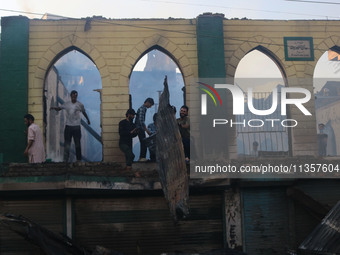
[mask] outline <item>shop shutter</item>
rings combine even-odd
[[[63,211],[64,211],[64,204],[63,200],[0,200],[0,213],[3,214],[7,213],[17,215],[21,215],[46,228],[56,233],[62,233],[64,230],[65,219]],[[40,254],[38,247],[27,241],[16,233],[8,229],[8,228],[0,224],[0,254],[5,255]]]
[[[242,190],[243,208],[243,223],[244,245],[247,254],[258,255],[286,254],[287,247],[289,247],[288,242],[288,205],[285,187],[259,187],[255,188],[246,188]]]
[[[223,248],[222,207],[222,193],[214,193],[216,194],[190,195],[190,218],[175,224],[170,216],[169,210],[163,196],[144,196],[109,198],[77,199],[74,202],[75,231],[74,232],[75,238],[78,243],[91,249],[98,245],[121,252],[125,254],[137,254],[139,250],[144,254],[159,254],[163,252],[180,251],[190,252],[199,251],[205,251],[213,249]]]
[[[338,179],[331,179],[327,180],[319,179],[310,179],[306,180],[299,180],[295,186],[313,199],[330,208],[334,206],[340,199],[340,184]],[[294,202],[295,210],[295,218],[296,240],[296,247],[298,247],[303,241],[315,228],[321,221],[312,216],[308,209],[297,202]]]

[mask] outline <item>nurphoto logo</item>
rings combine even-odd
[[[201,91],[206,92],[201,94],[201,115],[203,116],[208,114],[208,94],[213,101],[216,107],[218,106],[215,96],[218,100],[222,108],[223,106],[222,100],[216,89],[226,90],[230,92],[233,100],[232,109],[233,115],[245,115],[245,102],[247,103],[248,111],[254,116],[267,116],[272,114],[278,110],[278,106],[279,104],[281,109],[280,112],[281,116],[287,116],[287,105],[295,105],[304,115],[308,116],[312,115],[306,108],[304,104],[308,102],[311,98],[311,94],[309,90],[303,88],[293,87],[281,87],[279,92],[277,88],[273,89],[271,93],[272,98],[271,105],[268,109],[257,109],[254,105],[253,89],[249,86],[245,97],[245,93],[239,86],[228,84],[215,84],[212,86],[206,83],[200,82],[197,83],[205,87],[203,88],[199,88]],[[217,119],[213,119],[212,127],[216,127],[216,125],[225,125],[229,123],[231,126],[238,125],[253,127],[262,127],[265,123],[269,123],[273,127],[276,122],[280,122],[283,127],[295,127],[299,123],[293,119],[265,119],[262,117],[258,119],[250,119],[236,122],[231,119],[230,120],[222,118]],[[297,99],[290,96],[292,93],[300,95]]]

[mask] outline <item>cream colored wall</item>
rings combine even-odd
[[[98,68],[102,79],[102,129],[104,161],[124,161],[118,146],[118,122],[122,119],[128,106],[129,90],[129,76],[136,62],[147,50],[156,45],[161,46],[174,57],[182,71],[187,89],[187,99],[189,99],[191,78],[198,77],[196,34],[196,20],[92,20],[91,29],[85,32],[84,28],[86,20],[60,20],[56,21],[36,20],[30,20],[29,73],[29,111],[36,116],[36,120],[42,127],[43,115],[43,86],[46,73],[58,54],[73,46],[82,50],[92,59]],[[280,63],[287,78],[300,78],[299,82],[288,82],[287,86],[305,87],[313,93],[312,79],[316,63],[322,54],[331,47],[335,45],[340,45],[340,21],[282,21],[224,20],[224,35],[226,70],[227,76],[233,78],[239,62],[248,52],[260,45],[269,50],[278,63]],[[309,117],[302,116],[298,109],[291,108],[291,118],[298,120],[299,125],[292,130],[292,139],[293,155],[316,155],[316,139],[314,97],[306,105],[313,116]],[[285,61],[284,52],[283,37],[313,37],[315,61]],[[236,154],[235,132],[232,136],[229,150],[233,158]]]
[[[335,138],[340,137],[340,124],[339,120],[340,118],[340,114],[339,110],[340,104],[339,102],[335,102],[333,103],[328,105],[324,107],[320,107],[316,113],[318,123],[326,123],[329,121],[331,121],[334,134]],[[336,138],[335,141],[331,141],[330,142],[331,137],[329,137],[328,144],[328,146],[330,146],[332,142],[335,142],[336,146],[336,152],[339,153],[340,151],[340,145],[337,140]],[[328,154],[331,150],[328,147],[327,152]]]
[[[247,20],[224,20],[224,33],[225,55],[227,77],[233,78],[239,62],[247,53],[258,46],[262,46],[270,51],[278,63],[280,63],[288,81],[286,86],[293,87],[302,87],[308,89],[313,94],[313,77],[315,66],[321,55],[331,47],[336,45],[340,45],[340,21],[281,21]],[[293,107],[290,109],[291,117],[299,122],[298,126],[292,129],[292,147],[294,156],[303,155],[317,155],[314,96],[311,100],[305,104],[308,110],[312,113],[312,117],[302,115],[299,109]],[[314,61],[285,61],[284,46],[283,37],[313,37],[314,49]],[[232,157],[236,157],[237,151],[235,137],[234,135],[229,150]]]
[[[135,64],[145,51],[156,45],[162,47],[173,56],[182,71],[187,89],[187,93],[190,93],[190,80],[197,75],[196,27],[195,20],[108,20],[104,19],[91,21],[91,29],[85,32],[84,28],[86,20],[82,20],[60,20],[56,21],[36,20],[30,20],[29,59],[29,111],[36,117],[36,121],[42,126],[43,118],[43,87],[45,76],[50,66],[54,62],[57,55],[71,47],[77,47],[86,53],[95,63],[101,75],[102,81],[102,120],[103,156],[104,161],[125,161],[118,147],[118,122],[125,117],[125,113],[129,106],[129,76]]]

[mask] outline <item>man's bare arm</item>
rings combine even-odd
[[[58,107],[50,107],[50,110],[53,110],[51,109],[58,111],[62,110],[62,108]]]
[[[85,117],[86,118],[89,125],[90,125],[90,121],[87,114],[85,110],[82,112]]]
[[[32,145],[34,141],[35,140],[29,140],[26,148],[24,152],[24,155],[27,156],[28,156],[28,151],[29,149]]]

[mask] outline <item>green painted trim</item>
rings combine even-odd
[[[314,53],[313,42],[313,38],[311,37],[284,37],[284,43],[285,57],[285,61],[314,61]],[[289,57],[288,54],[288,41],[303,41],[308,42],[310,46],[309,53],[309,57]]]
[[[226,83],[226,71],[225,54],[224,43],[223,20],[223,16],[217,14],[213,15],[201,15],[197,17],[196,33],[197,39],[197,50],[198,72],[199,80],[213,87],[216,82],[221,83]],[[216,135],[203,124],[203,122],[211,121],[214,117],[218,118],[216,112],[225,114],[226,112],[224,107],[219,107],[214,114],[209,114],[205,117],[200,119],[201,123],[199,123],[201,132],[201,134],[205,134],[201,144],[206,143],[203,141],[209,141],[209,144],[229,144],[228,140],[230,131],[227,131],[225,136],[221,137]],[[217,150],[224,155],[229,155],[228,146],[225,146],[222,152],[222,147],[211,146],[212,151]],[[192,101],[199,99],[194,97]]]
[[[72,205],[72,211],[71,209],[72,217],[72,239],[75,240],[76,230],[76,220],[75,215],[76,217],[75,208],[75,200],[76,199],[72,198],[71,207]]]
[[[112,177],[94,176],[86,176],[70,175],[68,179],[69,180],[81,181],[96,182],[104,182],[108,181],[113,182],[128,182],[129,179],[125,177]]]
[[[227,235],[227,230],[226,213],[226,198],[225,194],[226,190],[222,191],[222,209],[222,215],[223,237],[223,242],[224,248],[228,248]]]
[[[224,45],[223,22],[223,17],[220,15],[200,15],[197,19],[197,48],[198,66],[198,70],[199,78],[225,78],[226,76]]]
[[[0,151],[3,155],[3,162],[28,162],[23,154],[26,144],[26,137],[24,133],[25,129],[23,117],[28,112],[28,60],[29,38],[29,18],[21,16],[13,17],[1,17],[1,27],[2,31],[1,35],[0,62],[0,109],[3,109],[2,114],[2,121],[3,125],[0,125]]]
[[[64,216],[63,225],[63,234],[66,235],[67,233],[67,198],[66,196],[63,200],[63,218]]]
[[[112,177],[90,176],[84,176],[68,175],[64,175],[62,176],[40,176],[18,177],[4,177],[0,178],[0,184],[3,183],[9,184],[10,183],[31,183],[52,182],[62,182],[70,180],[76,181],[91,182],[112,182],[110,183],[119,182],[128,182],[129,179],[124,177]]]

